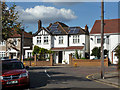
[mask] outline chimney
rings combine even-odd
[[[85,30],[86,31],[88,31],[88,27],[86,23]]]
[[[40,30],[42,26],[42,23],[40,19],[38,22],[38,30]]]

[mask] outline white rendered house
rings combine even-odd
[[[54,62],[54,64],[62,63],[62,64],[66,63],[69,64],[69,54],[72,53],[74,54],[76,49],[77,50],[78,50],[79,55],[81,52],[82,57],[89,56],[89,33],[87,25],[86,24],[85,29],[83,29],[79,27],[70,27],[64,24],[65,23],[58,22],[52,23],[54,24],[50,23],[50,25],[46,28],[42,27],[41,22],[39,19],[38,24],[38,30],[33,36],[33,48],[36,45],[43,48],[54,51],[55,52],[53,56]],[[30,51],[26,52],[27,53]]]
[[[104,20],[105,25],[104,26],[104,49],[106,49],[110,52],[108,52],[108,57],[111,63],[113,64],[117,64],[118,60],[116,56],[115,55],[115,50],[120,43],[120,30],[118,26],[119,26],[120,19],[107,19],[109,20]],[[92,29],[90,33],[90,54],[92,53],[92,49],[95,47],[101,47],[101,20],[96,20]],[[90,56],[91,59],[95,58],[93,57],[95,56]]]

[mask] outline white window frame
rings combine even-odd
[[[44,36],[44,44],[49,44],[48,41],[49,37],[48,39],[48,36]]]
[[[41,43],[41,36],[37,36],[37,44],[40,45]]]
[[[97,36],[96,39],[96,43],[99,44],[101,43],[101,37],[102,36]],[[106,43],[106,39],[104,37],[104,43]],[[98,42],[98,38],[100,41],[100,42]]]
[[[4,52],[0,52],[0,57],[5,57],[6,55],[6,53]]]
[[[0,44],[0,46],[5,46],[6,42],[5,41],[1,41]]]
[[[63,44],[63,36],[59,36],[59,44]]]
[[[80,40],[79,35],[73,35],[73,43],[75,44],[80,43]]]

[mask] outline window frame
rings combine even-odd
[[[80,39],[79,35],[73,35],[73,44],[77,44],[80,43]]]
[[[37,36],[37,45],[41,45],[41,36]],[[39,43],[38,44],[38,42],[39,42]]]
[[[48,36],[44,36],[44,44],[49,44],[49,39],[48,41],[49,37]],[[46,42],[45,43],[45,41],[46,41]]]
[[[64,40],[63,36],[59,36],[59,44],[63,44],[63,38]]]

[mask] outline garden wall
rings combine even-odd
[[[71,54],[69,55],[70,65],[73,66],[101,66],[101,60],[99,59],[95,60],[89,59],[73,59]],[[104,66],[107,67],[108,67],[108,58],[104,59]]]
[[[38,60],[38,62],[35,55],[34,57],[34,61],[23,61],[23,64],[26,66],[52,66],[53,64],[53,57],[51,53],[50,58],[50,60],[48,61],[42,61]]]

